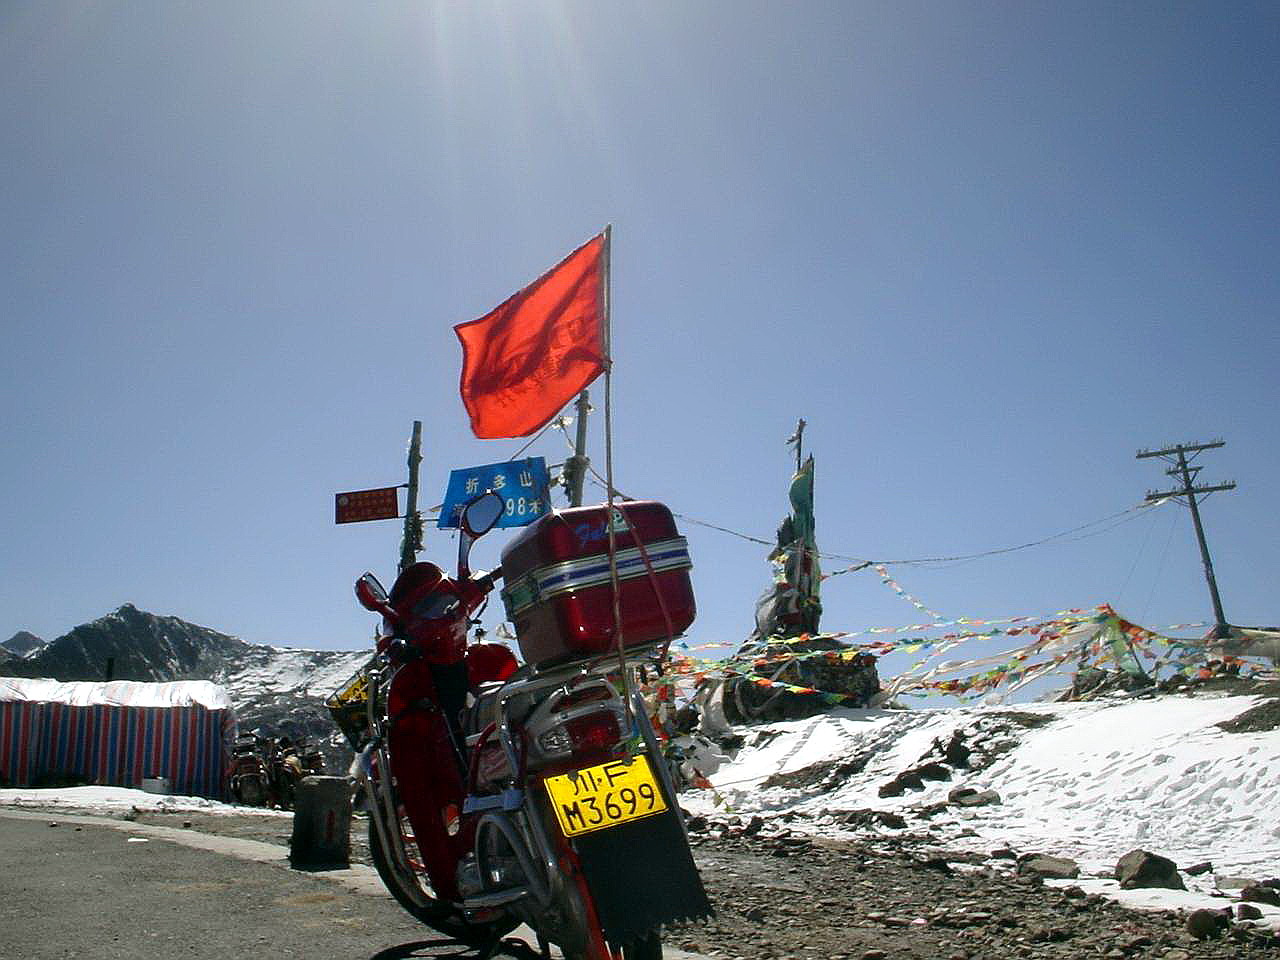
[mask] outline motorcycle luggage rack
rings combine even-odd
[[[618,663],[617,651],[612,649],[602,653],[585,656],[573,653],[529,666],[529,681],[567,677],[582,672],[595,672],[599,667]],[[627,667],[641,666],[660,656],[669,641],[665,639],[624,649],[625,663]],[[517,682],[518,678],[514,677],[508,682]]]

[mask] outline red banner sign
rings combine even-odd
[[[335,520],[337,524],[395,518],[399,517],[398,486],[378,489],[340,493],[335,495]]]

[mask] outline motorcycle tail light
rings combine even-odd
[[[572,751],[575,755],[604,752],[616,744],[623,738],[616,716],[612,711],[602,710],[566,720],[565,727]]]
[[[556,710],[565,711],[572,707],[595,701],[611,699],[614,695],[609,687],[599,684],[595,684],[565,694],[556,704]]]

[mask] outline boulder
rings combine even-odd
[[[948,798],[949,802],[956,805],[968,807],[996,804],[1002,803],[1001,798],[997,792],[989,789],[980,791],[971,787],[958,787],[949,792]]]
[[[843,696],[840,706],[859,707],[869,705],[880,692],[880,682],[876,668],[877,658],[869,653],[854,654],[847,645],[835,637],[819,634],[801,637],[792,634],[787,640],[750,641],[739,650],[739,655],[770,660],[769,676],[774,682]],[[816,693],[798,693],[784,688],[759,686],[746,677],[730,677],[725,682],[723,696],[725,716],[730,725],[800,719],[831,711],[833,705]]]
[[[1238,890],[1246,886],[1250,885],[1253,881],[1246,877],[1236,875],[1214,874],[1214,884],[1221,890]]]
[[[1230,917],[1223,911],[1203,908],[1192,911],[1187,918],[1186,925],[1187,932],[1194,938],[1202,940],[1219,936],[1230,927]]]
[[[1239,891],[1240,900],[1266,904],[1280,907],[1280,891],[1268,885],[1260,884],[1250,884],[1245,886]]]
[[[1123,889],[1148,888],[1186,889],[1176,864],[1168,858],[1140,849],[1136,849],[1122,856],[1115,869],[1115,878]]]
[[[952,736],[943,750],[944,761],[954,767],[961,768],[967,768],[971,751],[964,741],[964,735],[957,729]]]
[[[1263,918],[1263,912],[1258,908],[1249,903],[1238,903],[1235,908],[1235,914],[1237,919],[1242,920],[1257,920]]]
[[[1196,876],[1211,872],[1213,868],[1212,863],[1208,861],[1204,861],[1185,868],[1182,872],[1191,876]]]
[[[1028,854],[1019,859],[1017,867],[1017,873],[1022,876],[1037,877],[1049,879],[1073,879],[1078,877],[1080,872],[1078,864],[1074,860],[1043,854]]]
[[[899,774],[894,778],[880,787],[878,793],[881,798],[900,796],[908,789],[919,790],[924,788],[923,778],[914,770],[907,770]]]
[[[938,762],[927,762],[915,768],[914,772],[924,780],[937,781],[946,781],[951,779],[951,770],[946,766]]]

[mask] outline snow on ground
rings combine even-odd
[[[832,836],[852,836],[843,816],[854,810],[892,811],[907,817],[906,833],[925,834],[940,848],[986,854],[1000,847],[1070,857],[1080,862],[1084,886],[1136,906],[1183,908],[1194,899],[1201,906],[1221,877],[1237,876],[1255,880],[1280,876],[1280,729],[1259,733],[1228,733],[1214,726],[1241,714],[1260,701],[1253,697],[1202,696],[1006,706],[986,706],[914,711],[837,711],[816,718],[745,729],[746,745],[710,778],[716,790],[685,793],[681,802],[695,814],[773,818],[789,813],[787,828]],[[1210,860],[1214,870],[1200,877],[1184,876],[1190,894],[1173,891],[1121,891],[1111,877],[1118,858],[1136,847],[1169,857],[1182,868]],[[929,782],[898,797],[880,798],[878,789],[901,772],[942,756],[932,749],[935,739],[944,743],[961,730],[979,762],[985,745],[991,764],[978,771],[957,770],[949,782]],[[946,801],[951,790],[960,785],[998,791],[1001,804],[966,808],[951,805],[927,820],[913,816],[912,809]],[[823,777],[824,771],[860,756],[867,760],[860,773]],[[783,778],[785,785],[771,785],[769,778],[806,770],[814,775]],[[1280,909],[1263,907],[1271,923],[1280,925]]]
[[[137,789],[112,786],[83,786],[66,788],[14,788],[0,789],[0,806],[59,809],[72,812],[109,816],[134,809],[140,812],[178,812],[187,811],[216,814],[254,815],[292,817],[292,812],[265,810],[259,807],[246,807],[199,797],[160,795]]]

